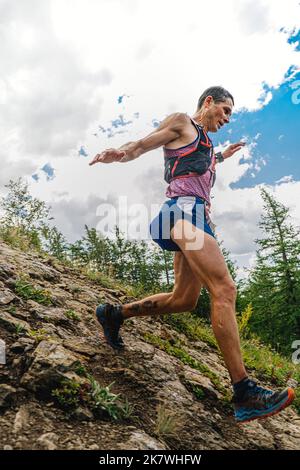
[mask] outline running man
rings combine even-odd
[[[103,329],[106,340],[110,346],[118,350],[123,348],[124,344],[119,331],[125,319],[136,316],[164,314],[189,311],[195,308],[202,287],[206,287],[209,292],[211,300],[211,320],[213,331],[221,351],[233,385],[233,400],[236,422],[244,422],[273,415],[291,404],[295,396],[293,388],[287,388],[279,392],[271,391],[260,386],[248,376],[243,362],[235,310],[236,288],[222,253],[214,236],[213,227],[209,217],[210,201],[210,192],[215,180],[215,165],[231,157],[245,145],[242,141],[232,144],[222,153],[215,154],[208,132],[216,133],[220,128],[229,122],[234,104],[234,97],[222,87],[210,87],[200,96],[195,114],[191,117],[183,113],[176,113],[167,117],[156,130],[141,140],[130,142],[117,149],[108,149],[96,155],[90,164],[119,162],[124,163],[135,159],[147,152],[163,146],[165,165],[165,179],[168,184],[166,195],[169,199],[165,202],[157,216],[150,225],[151,237],[164,249],[174,251],[174,262],[175,284],[172,292],[153,295],[142,300],[123,305],[102,304],[97,307],[96,316]],[[196,241],[191,244],[191,232]]]

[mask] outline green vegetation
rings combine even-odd
[[[206,365],[197,360],[187,353],[184,348],[178,340],[175,345],[171,345],[169,341],[148,333],[143,336],[146,341],[164,351],[170,355],[175,357],[179,359],[183,364],[189,365],[193,369],[197,370],[210,379],[213,384],[216,388],[224,397],[224,399],[229,399],[228,391],[222,385],[217,375]]]
[[[201,400],[205,398],[205,393],[202,389],[202,388],[196,385],[192,384],[190,384],[189,387],[193,393],[196,397],[197,399]]]
[[[17,295],[26,300],[33,300],[42,305],[48,306],[53,303],[50,292],[46,290],[41,288],[37,288],[28,282],[28,280],[24,278],[18,278],[15,283],[15,291]]]
[[[68,310],[64,313],[67,318],[74,321],[79,322],[81,319],[80,315],[75,312],[74,310],[70,309]]]
[[[251,317],[251,306],[248,306],[241,317],[239,323],[242,335],[241,344],[244,362],[250,373],[252,372],[259,379],[273,383],[277,387],[284,387],[289,379],[293,379],[296,383],[300,384],[300,365],[295,365],[286,357],[281,355],[269,346],[263,344],[259,338],[254,335],[246,339],[245,336],[249,336],[248,322]],[[200,320],[200,327],[198,330],[199,319],[191,314],[176,314],[163,317],[166,322],[179,332],[184,334],[190,339],[196,341],[200,339],[210,345],[215,341],[211,327]],[[198,370],[206,375],[194,361],[187,357],[173,350],[161,339],[150,335],[149,342],[159,347],[169,354],[179,358],[183,356],[184,358],[183,362]],[[299,414],[300,412],[300,391],[296,388],[296,398],[293,405]],[[195,389],[192,390],[197,397],[201,399],[203,392],[199,387],[199,390]]]
[[[116,284],[116,281],[112,278],[105,274],[97,271],[93,271],[88,269],[84,271],[84,273],[87,277],[87,278],[103,287],[110,289],[116,289],[121,288],[121,286]]]
[[[88,374],[84,368],[84,376],[85,374],[89,382],[81,384],[73,380],[63,380],[58,388],[57,388],[52,391],[52,395],[56,400],[60,406],[69,411],[81,405],[86,406],[96,414],[103,412],[105,413],[114,420],[128,419],[133,414],[133,407],[126,399],[125,402],[121,402],[120,395],[114,394],[111,390],[112,384],[102,387],[95,379],[92,375]]]
[[[155,431],[158,436],[163,437],[171,437],[177,435],[182,425],[182,420],[181,416],[177,415],[174,411],[167,408],[166,404],[159,404],[157,411],[157,419],[155,425]]]
[[[66,380],[61,382],[60,387],[52,391],[52,395],[62,407],[66,409],[71,408],[76,408],[80,403],[80,391],[81,385],[75,381]]]
[[[290,355],[292,342],[300,338],[300,233],[299,228],[292,225],[289,220],[289,210],[275,199],[272,195],[262,188],[261,193],[264,204],[264,210],[259,225],[261,229],[261,237],[256,242],[258,247],[255,265],[252,269],[242,293],[243,301],[245,306],[251,304],[253,309],[249,323],[249,332],[258,335],[264,343],[286,355]]]
[[[83,377],[87,377],[88,373],[88,372],[85,366],[78,361],[78,365],[77,363],[74,369],[74,372],[78,375]]]
[[[238,282],[237,316],[242,342],[242,350],[247,367],[260,377],[281,386],[290,378],[300,382],[299,366],[294,365],[289,359],[292,353],[292,341],[300,338],[300,229],[292,225],[289,219],[289,210],[275,199],[272,195],[264,189],[260,192],[265,206],[260,223],[261,237],[256,241],[257,247],[256,263],[245,280]],[[105,288],[122,290],[129,296],[138,297],[161,291],[167,292],[173,288],[174,275],[172,253],[162,251],[152,244],[127,240],[116,226],[114,239],[107,238],[93,228],[86,227],[84,236],[72,244],[67,243],[63,235],[51,223],[50,210],[45,203],[31,196],[25,183],[20,179],[8,182],[6,195],[0,199],[1,218],[0,223],[0,235],[6,242],[23,250],[36,249],[42,257],[47,253],[64,263],[80,269],[94,282]],[[218,347],[211,329],[208,325],[210,304],[208,293],[204,288],[201,293],[197,307],[193,313],[170,315],[164,317],[165,322],[192,341],[202,341],[218,352]],[[215,374],[206,366],[189,355],[182,344],[178,341],[174,344],[149,334],[148,341],[209,377],[220,392],[221,387]],[[15,286],[16,294],[26,300],[31,299],[43,305],[49,305],[53,303],[50,293],[43,289],[33,286],[27,278],[17,279]],[[236,279],[236,270],[226,249],[221,248],[233,279]],[[73,321],[77,321],[81,318],[74,310],[68,310],[65,315]],[[31,335],[39,340],[45,336],[40,330],[32,330]],[[16,334],[21,334],[23,327],[16,325]],[[300,398],[297,397],[295,406],[300,410]],[[7,309],[13,314],[17,311],[14,306]]]
[[[23,334],[26,330],[25,330],[24,326],[19,323],[16,326],[16,334],[19,335]]]
[[[125,403],[121,403],[119,399],[119,395],[112,393],[110,389],[113,384],[105,387],[101,387],[99,383],[90,375],[88,375],[88,380],[89,378],[91,388],[89,394],[90,399],[89,401],[89,405],[92,410],[96,411],[102,410],[108,413],[108,414],[112,419],[116,420],[124,418],[128,418],[132,414],[133,409],[127,401]]]
[[[15,306],[11,306],[7,308],[7,312],[13,315],[16,313],[16,308]]]
[[[41,328],[36,330],[32,329],[28,331],[28,335],[33,338],[36,342],[37,343],[39,343],[44,340],[48,338],[49,338],[48,332],[45,329]]]
[[[174,314],[164,316],[164,321],[177,331],[186,335],[189,339],[193,341],[197,341],[201,340],[213,348],[218,349],[217,343],[212,331],[204,321],[200,318],[193,314],[188,312],[184,313]]]

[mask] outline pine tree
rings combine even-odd
[[[252,301],[253,313],[250,322],[251,329],[265,341],[269,343],[275,348],[287,353],[291,353],[291,342],[300,337],[300,290],[299,286],[300,276],[300,246],[299,231],[289,221],[289,209],[279,202],[263,188],[261,192],[264,203],[264,211],[259,225],[263,232],[263,237],[257,240],[258,247],[255,267],[252,271],[246,291],[248,300]]]
[[[66,239],[62,233],[55,227],[50,227],[46,225],[40,229],[44,239],[44,249],[51,255],[55,257],[61,261],[65,261],[67,259],[68,251],[68,244]]]
[[[8,193],[0,199],[0,208],[2,211],[2,216],[0,222],[0,229],[2,237],[7,241],[17,246],[24,247],[34,247],[38,249],[42,249],[42,232],[44,227],[53,219],[50,216],[50,209],[45,202],[33,197],[30,193],[27,184],[20,178],[15,181],[11,180],[4,186],[8,189]]]

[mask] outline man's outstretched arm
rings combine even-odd
[[[169,116],[164,120],[162,122],[158,128],[146,137],[137,141],[127,143],[117,149],[108,149],[96,155],[89,165],[97,163],[128,162],[135,159],[147,152],[155,149],[167,144],[181,136],[184,128],[186,125],[189,119],[187,115],[183,113],[176,113]]]

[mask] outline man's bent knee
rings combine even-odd
[[[227,280],[223,282],[221,282],[216,286],[214,286],[214,288],[211,293],[214,301],[216,301],[222,303],[234,303],[236,300],[237,294],[237,290],[236,286],[232,280]]]
[[[174,309],[174,311],[180,312],[193,310],[196,307],[198,298],[197,298],[190,296],[186,297],[181,295],[180,297],[176,294],[171,296],[170,301],[171,304]]]

